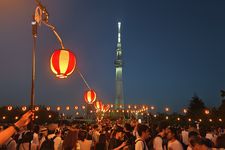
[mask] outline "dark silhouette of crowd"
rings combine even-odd
[[[82,122],[62,124],[64,123],[53,123],[41,125],[35,125],[31,132],[30,128],[26,125],[29,123],[32,113],[28,112],[27,116],[21,118],[23,123],[16,123],[12,125],[3,126],[0,133],[0,150],[206,150],[210,149],[221,150],[225,150],[225,132],[224,128],[220,127],[215,128],[211,127],[203,132],[198,128],[195,125],[182,127],[177,125],[176,126],[170,125],[164,121],[150,124],[140,123],[135,119],[125,120],[122,117],[115,121],[112,121],[108,119],[104,119],[98,122],[92,123],[80,123]]]

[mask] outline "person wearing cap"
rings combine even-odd
[[[124,133],[123,128],[118,126],[114,131],[112,134],[113,134],[113,137],[110,139],[109,146],[108,150],[121,150],[127,145],[127,141],[124,142],[123,140],[124,136]]]
[[[58,124],[52,123],[53,124],[49,124],[47,128],[48,129],[48,133],[47,138],[50,139],[54,138],[54,150],[61,150],[62,148],[62,144],[63,142],[61,136],[61,132],[58,127]]]

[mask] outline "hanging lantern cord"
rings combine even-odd
[[[56,28],[52,25],[45,21],[42,21],[44,25],[45,25],[51,29],[55,35],[60,44],[63,50],[64,49],[65,49],[64,45],[61,38],[60,37],[56,30],[55,31]]]
[[[64,45],[62,40],[57,32],[55,27],[49,23],[48,24],[49,16],[49,15],[45,7],[41,4],[39,0],[35,0],[35,1],[37,4],[37,6],[35,10],[35,17],[34,17],[36,22],[40,25],[42,24],[40,23],[42,23],[52,30],[60,44],[63,50],[64,49],[65,49]]]
[[[82,79],[89,90],[91,90],[91,89],[87,82],[82,74],[77,67],[76,69]]]

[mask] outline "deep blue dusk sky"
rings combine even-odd
[[[50,15],[49,21],[58,28],[57,30],[62,38],[66,47],[72,50],[76,55],[79,67],[91,87],[96,90],[99,99],[106,103],[110,103],[114,102],[115,84],[115,70],[114,66],[115,52],[117,40],[117,22],[122,21],[122,41],[124,66],[123,71],[125,103],[139,104],[152,104],[159,108],[167,106],[178,112],[180,108],[187,106],[194,93],[197,93],[200,98],[203,99],[207,106],[218,106],[221,102],[219,90],[225,89],[225,1],[219,0],[188,0],[186,1],[178,0],[70,0],[42,0],[43,5],[45,5]],[[10,104],[15,105],[28,105],[30,100],[31,74],[31,56],[32,48],[31,25],[31,17],[35,7],[34,0],[1,0],[0,5],[0,42],[1,48],[0,53],[0,105],[6,105]],[[50,105],[54,106],[59,105],[73,105],[83,103],[83,92],[87,89],[76,71],[67,80],[60,80],[55,77],[50,69],[49,63],[50,57],[54,50],[61,47],[53,34],[46,26],[41,26],[38,30],[38,35],[36,79],[36,103]]]

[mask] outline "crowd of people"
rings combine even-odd
[[[126,120],[126,121],[121,118],[118,120],[113,122],[108,119],[104,119],[96,123],[73,123],[65,124],[53,123],[42,125],[34,125],[32,132],[27,125],[30,121],[32,117],[32,112],[29,111],[21,117],[21,119],[14,124],[9,126],[5,126],[1,129],[0,136],[0,150],[206,150],[210,149],[221,150],[225,150],[225,130],[221,127],[215,128],[211,127],[203,134],[200,129],[193,126],[186,127],[172,126],[163,121],[156,124],[150,124],[138,123],[137,119]]]

